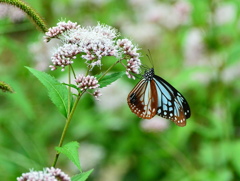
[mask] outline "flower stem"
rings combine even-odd
[[[73,74],[74,78],[75,80],[76,78],[76,74],[71,64],[69,66]]]
[[[67,116],[69,116],[71,109],[72,96],[70,95],[72,95],[71,92],[71,88],[69,85],[68,90],[68,107]],[[68,83],[70,86],[71,82],[71,68],[69,65],[68,70]]]
[[[122,59],[121,59],[117,61],[105,71],[103,75],[98,79],[98,81],[102,79],[115,65],[122,61]]]
[[[58,147],[62,147],[65,136],[70,123],[73,115],[76,109],[78,103],[81,97],[85,92],[84,90],[83,92],[79,93],[76,100],[75,101],[72,109],[70,113],[67,118],[63,131],[61,137]],[[57,152],[55,156],[54,162],[53,162],[52,166],[55,167],[60,154],[60,153]]]

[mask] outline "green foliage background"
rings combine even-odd
[[[146,180],[151,181],[159,180],[163,181],[168,180],[188,181],[199,180],[224,181],[240,180],[240,162],[239,158],[240,146],[239,138],[240,134],[240,83],[239,79],[240,67],[239,61],[240,55],[240,39],[239,35],[240,25],[239,17],[240,13],[240,0],[189,0],[191,7],[190,22],[172,29],[162,27],[156,37],[162,40],[153,44],[146,44],[135,41],[133,37],[128,37],[142,48],[142,61],[150,66],[149,60],[144,56],[149,48],[154,60],[153,64],[158,75],[163,77],[176,87],[188,99],[192,112],[192,116],[187,122],[187,127],[181,128],[170,122],[169,128],[157,133],[146,132],[141,129],[139,119],[128,109],[127,102],[113,111],[100,109],[90,95],[86,95],[81,101],[76,114],[70,126],[65,142],[76,140],[81,143],[87,143],[101,148],[103,156],[97,163],[93,164],[94,170],[89,180],[96,181],[108,180],[115,181],[123,180],[130,181]],[[58,143],[63,127],[65,119],[56,109],[47,96],[47,92],[42,85],[24,66],[36,67],[35,57],[45,55],[45,51],[35,54],[30,51],[32,44],[43,44],[42,33],[38,31],[28,19],[14,23],[8,18],[1,18],[0,23],[0,80],[12,85],[15,94],[0,93],[0,180],[14,180],[23,173],[32,168],[39,170],[52,164],[55,152],[54,148]],[[144,28],[141,17],[142,12],[125,0],[121,1],[117,0],[94,1],[80,0],[52,0],[34,1],[26,0],[44,19],[49,27],[55,26],[59,19],[63,18],[84,25],[96,25],[98,21],[117,28],[121,33],[122,24],[126,21]],[[205,47],[205,64],[191,62],[190,66],[186,63],[183,50],[190,30],[196,28],[203,32],[203,43]],[[232,4],[236,10],[235,18],[230,22],[223,24],[215,23],[212,17],[217,8],[225,4]],[[60,161],[57,166],[70,175],[76,174],[76,170],[64,156],[60,156]],[[86,158],[88,163],[92,162],[95,153],[92,147],[88,152],[88,156],[82,154],[79,158]],[[122,80],[131,86],[126,86],[127,93],[138,81],[127,80],[126,76]],[[47,69],[47,73],[51,73],[57,78],[63,78],[63,73],[59,71],[51,72]],[[177,1],[158,1],[172,5]],[[50,58],[41,60],[50,64]],[[146,31],[145,36],[150,35],[154,32]],[[125,92],[124,87],[119,86],[119,90]],[[124,69],[120,66],[115,69],[121,71]],[[116,103],[118,95],[111,102]],[[110,60],[106,60],[106,64],[111,64]],[[104,100],[101,106],[105,107]]]

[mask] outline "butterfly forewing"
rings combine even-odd
[[[180,92],[179,92],[165,80],[158,76],[154,75],[154,79],[153,79],[156,83],[159,98],[158,99],[158,106],[157,113],[158,115],[171,120],[175,122],[178,126],[185,126],[186,124],[186,119],[190,117],[190,109],[188,104],[186,100],[182,95]]]
[[[129,94],[127,100],[128,104],[130,108],[133,113],[137,114],[137,116],[142,118],[145,119],[150,119],[154,116],[156,115],[158,101],[157,100],[157,93],[156,88],[154,82],[148,81],[147,81],[144,79],[142,79],[133,89]]]

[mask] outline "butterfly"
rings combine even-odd
[[[186,125],[186,121],[191,115],[190,107],[188,103],[181,93],[176,90],[175,88],[162,78],[154,74],[154,69],[152,68],[145,71],[143,77],[128,95],[127,100],[129,107],[133,113],[135,113],[139,117],[145,119],[150,119],[156,115],[156,114],[164,118],[172,120],[175,124],[182,127]]]

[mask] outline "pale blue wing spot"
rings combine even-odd
[[[159,90],[160,88],[160,92],[161,91],[163,95],[167,97],[167,99],[171,100],[171,96],[168,91],[161,83],[162,82],[160,82],[155,79],[154,80],[158,87]],[[166,87],[168,87],[167,85]],[[160,93],[159,95],[161,95]]]
[[[169,104],[168,103],[168,101],[165,96],[162,96],[162,103],[165,105]]]
[[[163,108],[163,110],[168,110],[167,104],[166,106],[164,103]]]

